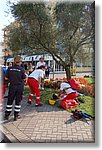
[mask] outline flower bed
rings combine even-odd
[[[81,87],[81,88],[80,92],[85,94],[86,95],[93,96],[94,98],[95,94],[95,89],[94,85],[90,85],[87,80],[88,79],[82,78],[73,78],[77,81],[78,81]],[[56,78],[55,80],[51,79],[45,79],[44,84],[44,86],[48,88],[52,88],[56,89],[57,87],[57,82],[60,81],[67,81],[67,79],[65,78],[60,79],[62,78]]]

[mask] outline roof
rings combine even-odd
[[[23,62],[32,61],[39,61],[39,60],[42,55],[33,55],[29,56],[23,55],[21,56],[23,60]],[[45,54],[44,57],[45,62],[47,60],[53,60],[52,56],[48,54]],[[8,57],[7,62],[13,62],[14,60],[14,58],[9,58]]]

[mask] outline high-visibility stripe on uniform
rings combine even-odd
[[[32,100],[31,99],[27,100],[31,102]]]
[[[40,99],[40,97],[36,97],[36,99]]]
[[[15,107],[14,111],[19,112],[20,112],[21,105],[15,105]]]
[[[21,105],[15,105],[15,108],[21,108]]]
[[[11,113],[12,109],[6,109],[6,111],[10,111]]]
[[[34,95],[30,93],[29,95],[33,96]]]
[[[8,112],[12,111],[12,105],[6,105],[6,111],[10,111]]]
[[[16,109],[15,107],[14,111],[16,112],[20,112],[20,109]]]
[[[6,107],[8,107],[9,108],[13,106],[11,105],[6,105]]]

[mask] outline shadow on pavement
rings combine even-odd
[[[72,117],[66,121],[65,120],[65,124],[71,124],[77,121],[81,121],[86,123],[89,124],[89,120],[90,121],[92,120],[82,117],[84,118],[78,119],[76,119],[72,116],[74,115],[69,116]]]

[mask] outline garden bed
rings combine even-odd
[[[83,79],[78,79],[80,78],[76,79],[81,81],[79,82],[85,86],[82,86],[82,90],[83,90],[82,92],[86,95],[81,98],[85,101],[84,103],[80,103],[80,105],[76,108],[79,109],[81,111],[85,112],[83,113],[88,113],[90,115],[95,116],[95,102],[94,93],[91,93],[95,91],[89,87],[91,86],[94,87],[94,80],[88,79],[88,82],[86,78],[85,80]],[[41,91],[41,102],[45,104],[49,104],[50,106],[49,102],[49,99],[53,98],[52,97],[53,92],[54,93],[58,93],[58,91],[56,89],[56,81],[58,80],[54,81],[56,80],[52,80],[48,82],[46,83],[48,83],[48,87],[47,88],[45,84],[45,90],[43,91]],[[24,95],[27,96],[29,95],[29,88],[30,87],[26,86],[25,87]],[[59,105],[60,101],[57,101],[54,105],[54,106],[59,107]],[[67,110],[70,111],[72,110]],[[52,106],[53,108],[53,105]]]

